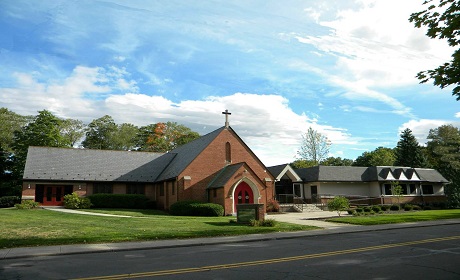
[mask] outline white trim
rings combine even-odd
[[[282,177],[286,174],[293,182],[301,182],[302,180],[288,163],[285,167],[276,178],[276,181],[280,181]]]

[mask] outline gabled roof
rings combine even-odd
[[[193,141],[179,147],[169,152],[171,154],[175,154],[174,158],[165,169],[157,179],[157,181],[161,181],[171,179],[176,177],[198,156],[226,127],[222,127],[205,135]]]
[[[316,166],[308,168],[295,169],[295,172],[302,178],[303,182],[365,182],[378,181],[382,182],[389,181],[414,182],[428,182],[449,183],[438,171],[431,169],[416,168],[404,167],[385,166],[367,167],[341,166]]]
[[[238,164],[229,165],[224,167],[214,178],[208,185],[207,188],[210,189],[219,188],[224,187],[227,182],[232,178],[239,168],[245,164],[243,163],[236,163]]]
[[[278,181],[285,175],[289,177],[293,182],[298,182],[302,180],[294,170],[289,164],[283,164],[275,166],[269,167],[267,169],[271,174],[275,176],[275,180]]]
[[[83,149],[40,147],[30,146],[28,152],[27,159],[24,172],[23,179],[40,180],[81,181],[111,181],[134,182],[154,182],[159,174],[164,168],[163,163],[173,156],[161,153],[123,151]],[[158,161],[155,159],[162,159]]]

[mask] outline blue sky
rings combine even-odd
[[[429,129],[448,123],[459,126],[460,109],[449,89],[441,90],[429,84],[420,85],[415,77],[417,72],[433,68],[450,59],[451,50],[444,41],[428,39],[420,29],[415,29],[408,19],[411,13],[423,9],[422,1],[409,0],[349,1],[142,1],[69,1],[49,0],[36,1],[2,0],[0,6],[0,105],[23,115],[36,115],[39,110],[46,109],[63,118],[75,118],[88,122],[107,114],[112,116],[117,123],[129,122],[139,126],[162,121],[177,121],[204,135],[225,124],[221,112],[227,109],[231,112],[230,124],[267,166],[294,161],[303,134],[311,126],[332,141],[331,156],[354,159],[365,151],[370,151],[380,146],[395,148],[401,129],[411,128],[421,144],[425,143]]]

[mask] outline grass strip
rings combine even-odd
[[[97,212],[133,216],[132,218],[110,217],[73,214],[40,209],[30,210],[0,209],[0,248],[7,248],[31,246],[39,246],[73,244],[100,243],[173,239],[222,236],[306,230],[316,229],[316,227],[277,222],[276,227],[253,227],[246,225],[230,223],[236,217],[184,217],[172,216],[152,210],[90,210]]]
[[[350,216],[334,218],[327,219],[327,221],[339,223],[345,223],[359,225],[372,225],[385,224],[404,223],[413,222],[428,221],[446,219],[456,219],[460,218],[460,209],[448,209],[444,210],[435,210],[413,211],[405,212],[401,211],[395,213],[381,214],[362,216]]]

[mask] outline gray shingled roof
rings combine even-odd
[[[285,166],[289,164],[282,164],[280,165],[268,167],[267,168],[268,171],[277,178],[280,174],[280,173],[287,167]]]
[[[240,167],[244,165],[244,163],[236,163],[238,164],[229,165],[224,167],[214,178],[208,185],[207,188],[209,189],[220,188],[222,187],[230,180]]]
[[[177,148],[169,152],[176,155],[170,164],[166,168],[157,180],[160,181],[166,180],[177,177],[207,146],[216,138],[225,127],[222,127],[201,137],[195,140]]]
[[[29,147],[23,178],[25,180],[49,180],[72,181],[111,181],[134,182],[154,182],[158,176],[163,170],[166,162],[170,161],[175,156],[161,153],[120,151],[83,149],[39,147]]]
[[[389,181],[393,180],[404,181],[412,181],[435,182],[447,183],[448,181],[437,171],[433,169],[410,168],[406,167],[384,167],[380,166],[374,167],[335,166],[317,166],[308,168],[295,169],[295,172],[301,177],[304,182],[359,182],[382,181]]]

